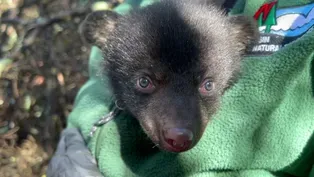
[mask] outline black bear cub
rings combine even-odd
[[[225,90],[231,86],[236,79],[240,69],[241,57],[252,42],[256,40],[258,35],[257,27],[252,19],[242,16],[227,16],[216,2],[203,0],[162,0],[144,8],[132,10],[128,15],[120,15],[112,11],[101,11],[90,13],[82,25],[81,31],[86,41],[99,47],[103,52],[105,60],[104,69],[109,79],[115,97],[131,115],[135,117],[154,144],[163,150],[174,152],[181,152],[186,151],[194,147],[200,139],[210,119],[219,107],[219,101]]]

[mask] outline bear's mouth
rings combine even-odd
[[[162,151],[170,152],[175,153],[179,153],[187,151],[193,148],[196,144],[197,140],[196,136],[197,132],[193,131],[191,127],[186,126],[182,125],[178,127],[179,126],[173,126],[169,127],[169,125],[165,126],[166,125],[160,125],[160,122],[156,122],[155,120],[150,117],[148,118],[137,115],[141,127],[144,132],[153,145],[153,148],[157,148]]]
[[[160,142],[160,147],[164,150],[170,152],[179,153],[187,151],[191,149],[192,148],[186,147],[188,146],[176,147],[169,145],[169,143],[165,142],[161,143]]]
[[[158,147],[163,150],[168,152],[179,153],[187,151],[193,148],[194,146],[192,142],[192,141],[189,143],[176,144],[176,142],[172,140],[166,139],[165,139],[163,134],[161,133],[160,132]]]
[[[187,151],[193,148],[195,146],[193,145],[186,144],[182,145],[173,145],[173,143],[175,143],[170,140],[166,140],[161,132],[158,136],[150,136],[152,135],[145,133],[149,136],[148,137],[152,143],[153,144],[154,144],[153,148],[157,147],[159,150],[169,152],[175,153],[179,153]]]

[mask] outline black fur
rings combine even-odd
[[[162,0],[162,1],[144,8],[135,10],[128,15],[122,16],[109,12],[97,12],[88,16],[83,25],[82,32],[86,39],[103,50],[105,58],[105,71],[109,78],[115,97],[122,102],[128,112],[136,118],[153,142],[163,149],[167,150],[162,134],[164,130],[175,127],[186,128],[192,131],[194,135],[193,147],[200,139],[210,118],[219,107],[219,100],[223,93],[236,79],[240,69],[241,56],[252,41],[257,39],[257,28],[254,22],[249,18],[240,16],[234,17],[229,17],[216,5],[210,1],[182,0]],[[141,93],[136,87],[137,80],[142,76],[149,76],[156,87],[153,93]],[[206,77],[213,82],[213,89],[205,96],[199,93],[199,88]]]

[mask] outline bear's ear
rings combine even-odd
[[[232,24],[232,28],[228,29],[231,30],[231,34],[236,37],[237,41],[239,41],[239,44],[238,42],[241,51],[244,52],[250,47],[257,42],[259,38],[259,34],[258,27],[257,23],[255,19],[250,17],[240,15],[236,15],[228,17],[231,24]]]
[[[80,26],[80,27],[79,31],[84,40],[90,44],[98,46],[104,44],[109,34],[115,29],[117,21],[120,16],[120,15],[115,12],[107,10],[105,11],[96,11],[89,14],[85,19]]]

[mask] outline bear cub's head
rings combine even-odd
[[[200,1],[188,0],[160,0],[162,1],[140,9],[133,10],[128,14],[123,16],[111,11],[99,11],[90,13],[82,25],[81,31],[86,41],[99,47],[103,52],[105,63],[104,69],[109,79],[115,97],[131,115],[136,118],[151,140],[161,149],[172,152],[185,152],[195,146],[200,139],[210,119],[219,107],[219,101],[225,90],[231,86],[236,79],[239,72],[242,55],[251,43],[257,39],[258,33],[256,24],[252,19],[242,16],[228,16],[214,2],[206,1],[206,5]]]

